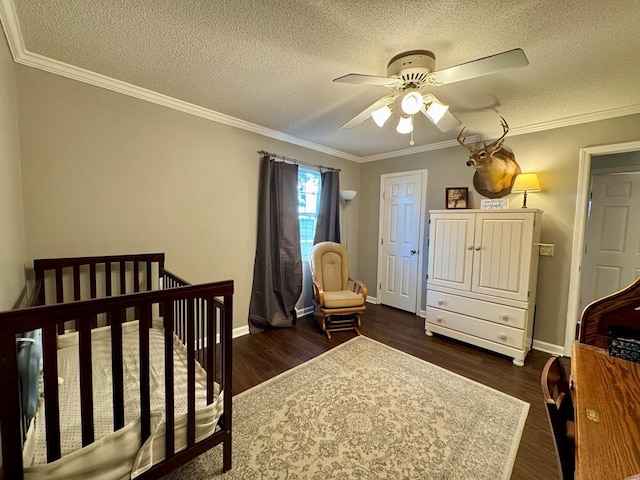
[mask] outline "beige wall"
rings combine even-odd
[[[233,278],[237,285],[235,327],[246,326],[255,248],[257,191],[259,163],[256,150],[264,149],[305,161],[342,168],[341,187],[359,191],[350,208],[349,242],[353,273],[369,285],[372,296],[376,296],[379,194],[380,174],[419,169],[428,169],[428,209],[444,208],[444,188],[448,186],[469,186],[471,207],[478,207],[481,197],[472,189],[472,170],[465,165],[466,150],[456,147],[364,164],[358,164],[206,120],[19,65],[16,69],[19,86],[20,127],[28,262],[37,257],[159,251],[167,252],[167,267],[195,283]],[[543,209],[542,241],[555,244],[555,257],[541,257],[538,287],[538,306],[535,337],[538,341],[562,346],[564,338],[579,152],[580,148],[640,139],[640,114],[621,118],[517,136],[507,136],[506,145],[514,151],[523,171],[538,171],[544,191],[529,196],[529,207]],[[520,207],[523,196],[515,194],[510,196],[512,209]]]
[[[262,149],[316,164],[341,168],[341,187],[359,190],[359,164],[299,147],[27,67],[18,66],[19,97],[27,250],[27,260],[43,257],[114,254],[160,251],[166,253],[167,268],[194,283],[231,279],[235,280],[234,327],[246,326],[256,245],[257,201],[259,166],[258,150]],[[357,244],[358,198],[350,209],[350,244]]]
[[[555,244],[555,256],[540,258],[535,333],[535,340],[559,346],[564,345],[565,324],[569,282],[579,155],[580,148],[640,140],[640,114],[619,118],[517,136],[508,136],[505,145],[514,151],[517,160],[524,172],[538,171],[543,192],[529,194],[528,207],[543,209],[542,242]],[[481,196],[474,191],[472,183],[473,170],[466,166],[467,152],[461,146],[363,164],[361,178],[360,204],[368,207],[361,210],[359,229],[359,254],[361,259],[377,259],[380,174],[421,169],[428,169],[427,209],[444,209],[444,191],[447,186],[468,186],[470,190],[470,207],[479,209]],[[372,295],[376,295],[377,261],[360,261],[360,276],[371,288]],[[522,194],[510,194],[510,208],[519,208],[522,204]]]
[[[18,138],[18,114],[16,98],[16,78],[15,67],[4,34],[0,28],[0,311],[10,309],[18,298],[25,284],[24,264],[25,260],[24,231],[24,220],[22,198],[22,185],[20,167],[20,152]]]

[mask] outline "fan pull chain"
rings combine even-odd
[[[412,146],[414,145],[414,141],[413,134],[414,136],[414,132],[412,129],[411,134],[411,136],[409,144]]]

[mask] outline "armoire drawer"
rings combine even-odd
[[[517,329],[472,317],[432,307],[427,307],[427,322],[436,325],[461,332],[488,340],[496,343],[505,345],[522,350],[524,346],[525,331],[521,329]]]
[[[523,329],[526,321],[527,310],[465,297],[431,290],[427,290],[427,310],[431,307],[480,318],[491,322],[516,328]]]

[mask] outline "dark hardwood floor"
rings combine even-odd
[[[558,479],[559,475],[553,439],[541,393],[540,380],[542,368],[550,355],[542,352],[531,350],[522,369],[513,365],[511,359],[446,338],[437,336],[427,337],[424,333],[424,319],[389,307],[368,304],[362,320],[361,334],[520,399],[529,403],[530,407],[513,472],[512,480]],[[322,353],[354,337],[355,331],[335,332],[330,340],[322,333],[311,316],[298,320],[293,328],[274,330],[236,338],[233,343],[233,393],[237,394]]]

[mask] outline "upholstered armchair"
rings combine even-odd
[[[367,286],[362,282],[351,278],[349,274],[349,260],[346,248],[341,244],[327,241],[316,244],[312,249],[309,256],[309,261],[313,287],[314,300],[322,314],[320,325],[329,339],[332,331],[347,330],[355,330],[359,336],[358,328],[361,324],[360,314],[366,310]]]

